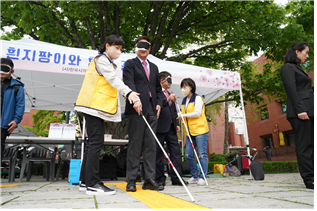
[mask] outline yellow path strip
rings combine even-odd
[[[129,194],[140,201],[148,206],[153,209],[210,209],[205,207],[189,202],[170,196],[159,192],[158,191],[144,190],[140,186],[136,185],[137,191],[135,192],[127,192]],[[119,188],[125,192],[126,192],[126,188],[127,183],[103,183],[106,185],[114,185]]]
[[[9,185],[1,185],[1,189],[3,187],[14,187],[20,185],[18,184],[11,184]]]

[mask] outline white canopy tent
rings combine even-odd
[[[90,61],[99,53],[95,50],[91,50],[67,47],[24,38],[16,41],[1,41],[1,57],[11,58],[14,63],[14,75],[19,78],[25,84],[26,102],[26,112],[30,109],[52,110],[65,111],[73,111],[74,106]],[[238,72],[224,71],[208,68],[162,60],[149,54],[148,59],[157,65],[160,71],[169,71],[172,75],[173,84],[170,90],[176,94],[179,106],[183,97],[180,88],[180,83],[183,78],[192,78],[195,82],[197,87],[196,92],[203,97],[206,104],[221,96],[231,90],[240,90],[241,103],[243,99],[241,88],[240,75]],[[132,54],[122,53],[118,60],[113,61],[118,65],[117,72],[118,76],[122,79],[122,72],[125,61],[136,57],[136,54]],[[248,137],[243,102],[242,104],[245,132],[245,139],[247,146],[248,155],[250,155]],[[120,95],[121,106],[123,112],[125,104],[123,97]]]

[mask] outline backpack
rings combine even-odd
[[[19,89],[20,87],[20,85],[14,85],[14,96],[16,97]]]
[[[241,176],[241,172],[240,171],[236,166],[231,164],[232,163],[228,163],[225,168],[223,172],[223,176]]]

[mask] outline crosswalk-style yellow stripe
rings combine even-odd
[[[137,191],[135,192],[127,192],[129,194],[140,201],[148,206],[153,209],[210,209],[205,207],[189,202],[170,196],[159,192],[158,191],[144,190],[140,186],[136,185]],[[122,190],[126,192],[126,188],[127,183],[103,183],[106,185],[114,185]]]
[[[18,184],[11,184],[9,185],[1,185],[1,189],[3,187],[14,187],[20,185]]]

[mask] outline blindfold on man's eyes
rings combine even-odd
[[[7,65],[1,65],[1,73],[6,74],[7,74],[11,71],[11,67]]]
[[[149,50],[149,49],[151,45],[150,43],[146,42],[138,42],[136,45],[137,50]]]
[[[172,84],[172,78],[169,77],[165,80],[170,84]]]

